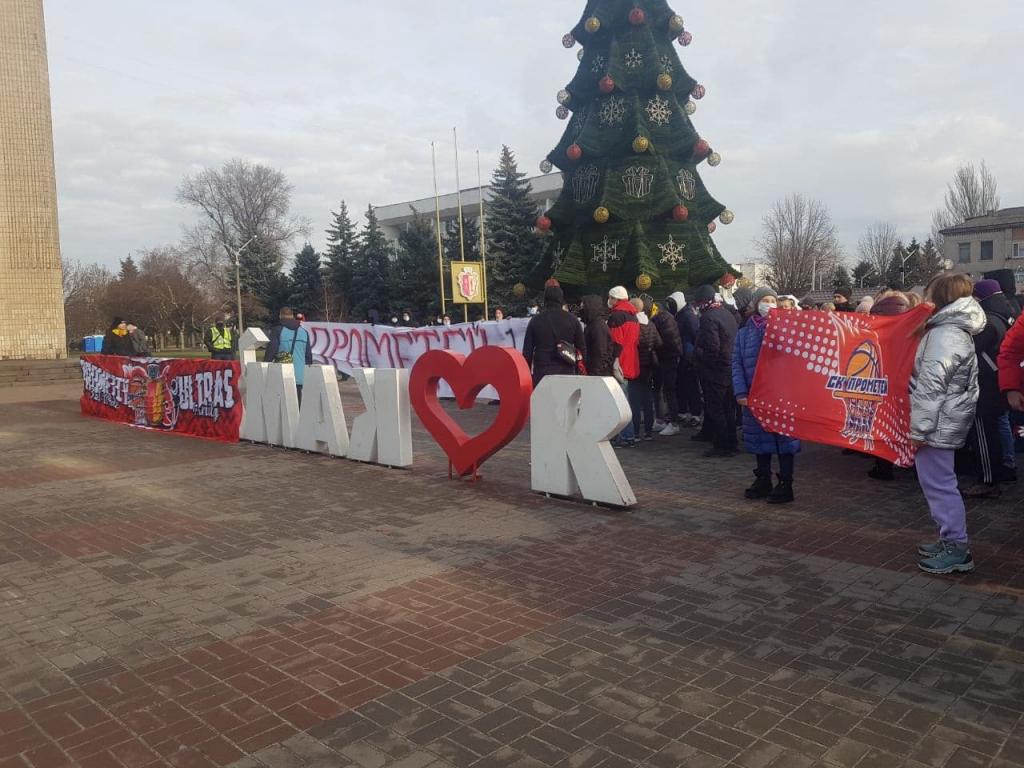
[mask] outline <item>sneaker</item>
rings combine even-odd
[[[687,426],[694,428],[698,428],[703,426],[703,421],[702,417],[698,416],[690,416],[688,422]]]
[[[666,437],[675,436],[680,434],[680,430],[678,426],[674,423],[668,423],[660,433],[661,436]]]
[[[943,541],[937,540],[939,541],[922,543],[918,545],[917,550],[918,554],[925,558],[930,558],[942,554],[944,551]]]
[[[653,426],[653,431],[659,433],[667,427],[669,423],[660,419],[656,419]]]
[[[773,490],[772,480],[770,476],[757,476],[754,482],[745,492],[745,498],[750,499],[762,499],[768,497]]]
[[[965,498],[998,498],[1001,494],[1001,489],[997,483],[989,484],[978,482],[960,491],[961,495]]]
[[[653,441],[654,438],[652,433],[648,433],[644,435],[642,439],[645,441]]]
[[[935,556],[920,560],[917,567],[928,573],[942,575],[957,572],[970,572],[974,570],[974,563],[968,546],[963,544],[956,544],[952,542],[942,542],[942,552]]]
[[[783,480],[780,478],[779,482],[767,497],[768,504],[780,504],[791,503],[795,499],[791,480]]]

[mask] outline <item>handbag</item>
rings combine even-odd
[[[294,362],[294,351],[298,336],[299,329],[295,329],[290,349],[288,352],[279,352],[276,356],[274,362],[285,364]]]

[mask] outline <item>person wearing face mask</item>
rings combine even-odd
[[[712,446],[704,455],[708,457],[733,457],[737,449],[735,399],[732,392],[731,369],[737,326],[734,316],[723,305],[720,297],[712,286],[705,285],[698,288],[694,295],[694,302],[700,315],[699,328],[695,346],[696,367],[704,397],[704,425],[703,434],[699,433],[690,439],[697,441],[712,442]]]
[[[537,303],[535,300],[531,300],[527,306],[527,316],[533,317],[539,314],[539,308]]]
[[[732,363],[732,380],[737,402],[743,407],[742,424],[745,449],[756,456],[755,481],[744,493],[747,499],[764,499],[773,504],[788,503],[794,501],[793,482],[795,456],[800,450],[800,442],[796,439],[766,431],[748,408],[748,396],[753,383],[758,360],[765,336],[769,314],[778,307],[778,296],[773,289],[765,287],[754,292],[752,303],[758,309],[738,332]],[[777,454],[779,463],[778,485],[772,485],[772,456]]]
[[[444,326],[451,326],[452,324],[451,316],[447,314],[444,314],[441,319],[441,324]]]

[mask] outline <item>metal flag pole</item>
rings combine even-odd
[[[482,272],[484,307],[484,319],[489,321],[489,300],[486,258],[485,221],[485,214],[482,181],[480,158],[480,153],[477,149],[476,154],[477,161],[479,204],[480,210],[479,214],[480,248]]]
[[[457,136],[457,129],[453,126],[453,136],[455,155],[455,166],[457,193],[458,216],[460,249],[460,259],[465,262],[465,252],[464,229],[459,163]],[[464,322],[468,322],[468,305],[463,303],[464,313]]]
[[[443,250],[441,230],[441,225],[440,208],[437,177],[436,154],[435,143],[431,142],[434,190],[435,194],[436,234],[438,251],[439,279],[442,315],[446,313],[446,306],[443,263]]]

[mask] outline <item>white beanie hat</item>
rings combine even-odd
[[[621,286],[616,286],[609,290],[609,298],[617,300],[627,300],[629,297],[626,288]]]

